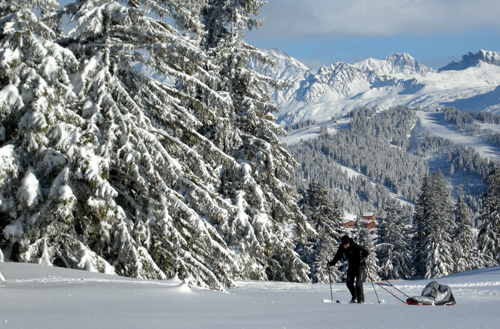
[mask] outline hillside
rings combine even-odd
[[[452,199],[456,201],[456,194],[460,185],[465,192],[470,218],[475,222],[477,218],[482,196],[484,192],[483,175],[487,172],[490,161],[500,161],[500,149],[491,137],[500,132],[500,125],[496,124],[475,122],[477,133],[473,135],[459,129],[451,123],[445,120],[445,112],[425,112],[399,106],[382,111],[375,111],[364,108],[354,111],[356,126],[352,126],[352,114],[333,121],[322,122],[291,131],[282,141],[287,144],[290,152],[300,164],[300,168],[294,174],[294,184],[299,191],[306,188],[308,183],[314,180],[321,182],[330,189],[332,196],[340,198],[345,213],[358,214],[368,211],[380,212],[384,202],[390,197],[400,200],[401,205],[406,207],[407,216],[411,216],[413,209],[407,207],[416,201],[420,193],[421,182],[426,172],[442,172],[446,179]]]

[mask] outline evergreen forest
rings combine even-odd
[[[499,182],[494,182],[498,164],[484,158],[473,148],[456,145],[453,141],[427,134],[419,139],[413,138],[412,133],[417,121],[416,109],[403,106],[397,106],[384,111],[374,108],[359,108],[350,113],[350,128],[330,133],[326,127],[321,127],[319,138],[306,140],[287,147],[300,164],[300,168],[294,172],[293,182],[302,196],[301,208],[313,227],[335,227],[328,236],[334,236],[338,245],[339,235],[348,233],[358,242],[368,247],[375,255],[368,263],[372,279],[407,279],[415,277],[434,278],[468,270],[498,264],[499,259],[493,241],[499,241],[491,224],[497,216],[484,208],[490,194],[499,194],[492,190]],[[313,282],[327,282],[325,265],[332,257],[332,251],[322,256],[324,234],[309,236],[307,245],[299,245],[298,252],[310,267]],[[369,233],[363,226],[363,214],[367,212],[375,212],[377,227]],[[343,222],[345,213],[354,215],[355,228],[346,228]],[[446,120],[450,122],[450,111],[461,113],[453,108],[447,108],[444,113]],[[332,276],[339,281],[344,279],[342,273],[332,272]],[[323,209],[341,209],[326,214]],[[485,247],[484,237],[491,242],[490,247]]]

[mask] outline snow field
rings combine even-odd
[[[500,267],[471,271],[436,280],[442,283],[450,285],[458,305],[451,307],[430,307],[399,305],[397,300],[378,287],[377,291],[384,304],[378,304],[371,283],[365,283],[366,305],[323,303],[322,299],[330,299],[330,284],[303,284],[276,282],[238,281],[238,287],[223,293],[188,287],[177,279],[162,281],[149,281],[39,265],[14,263],[0,263],[0,269],[7,279],[7,283],[1,286],[0,328],[215,328],[387,328],[497,328],[500,320]],[[411,296],[420,294],[423,288],[430,280],[392,281],[399,289]],[[344,283],[332,283],[333,298],[348,302],[350,297]]]
[[[500,161],[500,149],[490,144],[483,138],[476,136],[468,136],[463,133],[458,131],[450,124],[444,120],[444,116],[442,112],[427,112],[417,111],[417,115],[419,119],[421,127],[426,130],[437,136],[449,139],[454,142],[453,143],[467,147],[472,147],[484,157],[491,160]],[[495,130],[499,129],[498,125],[488,125],[488,129],[496,128]]]

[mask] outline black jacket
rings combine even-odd
[[[345,254],[349,262],[349,268],[351,269],[366,266],[366,259],[369,255],[369,251],[365,248],[357,244],[351,239],[351,243],[350,241],[349,246],[346,250],[341,243],[338,248],[337,252],[334,258],[329,262],[330,266],[334,266]]]

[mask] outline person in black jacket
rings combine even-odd
[[[364,303],[363,278],[366,266],[366,259],[370,253],[365,248],[355,243],[348,235],[344,235],[341,240],[341,244],[338,248],[337,252],[333,259],[327,264],[328,269],[333,266],[345,255],[349,262],[349,265],[347,273],[347,286],[352,296],[351,303]],[[356,286],[354,286],[354,282],[356,282]]]

